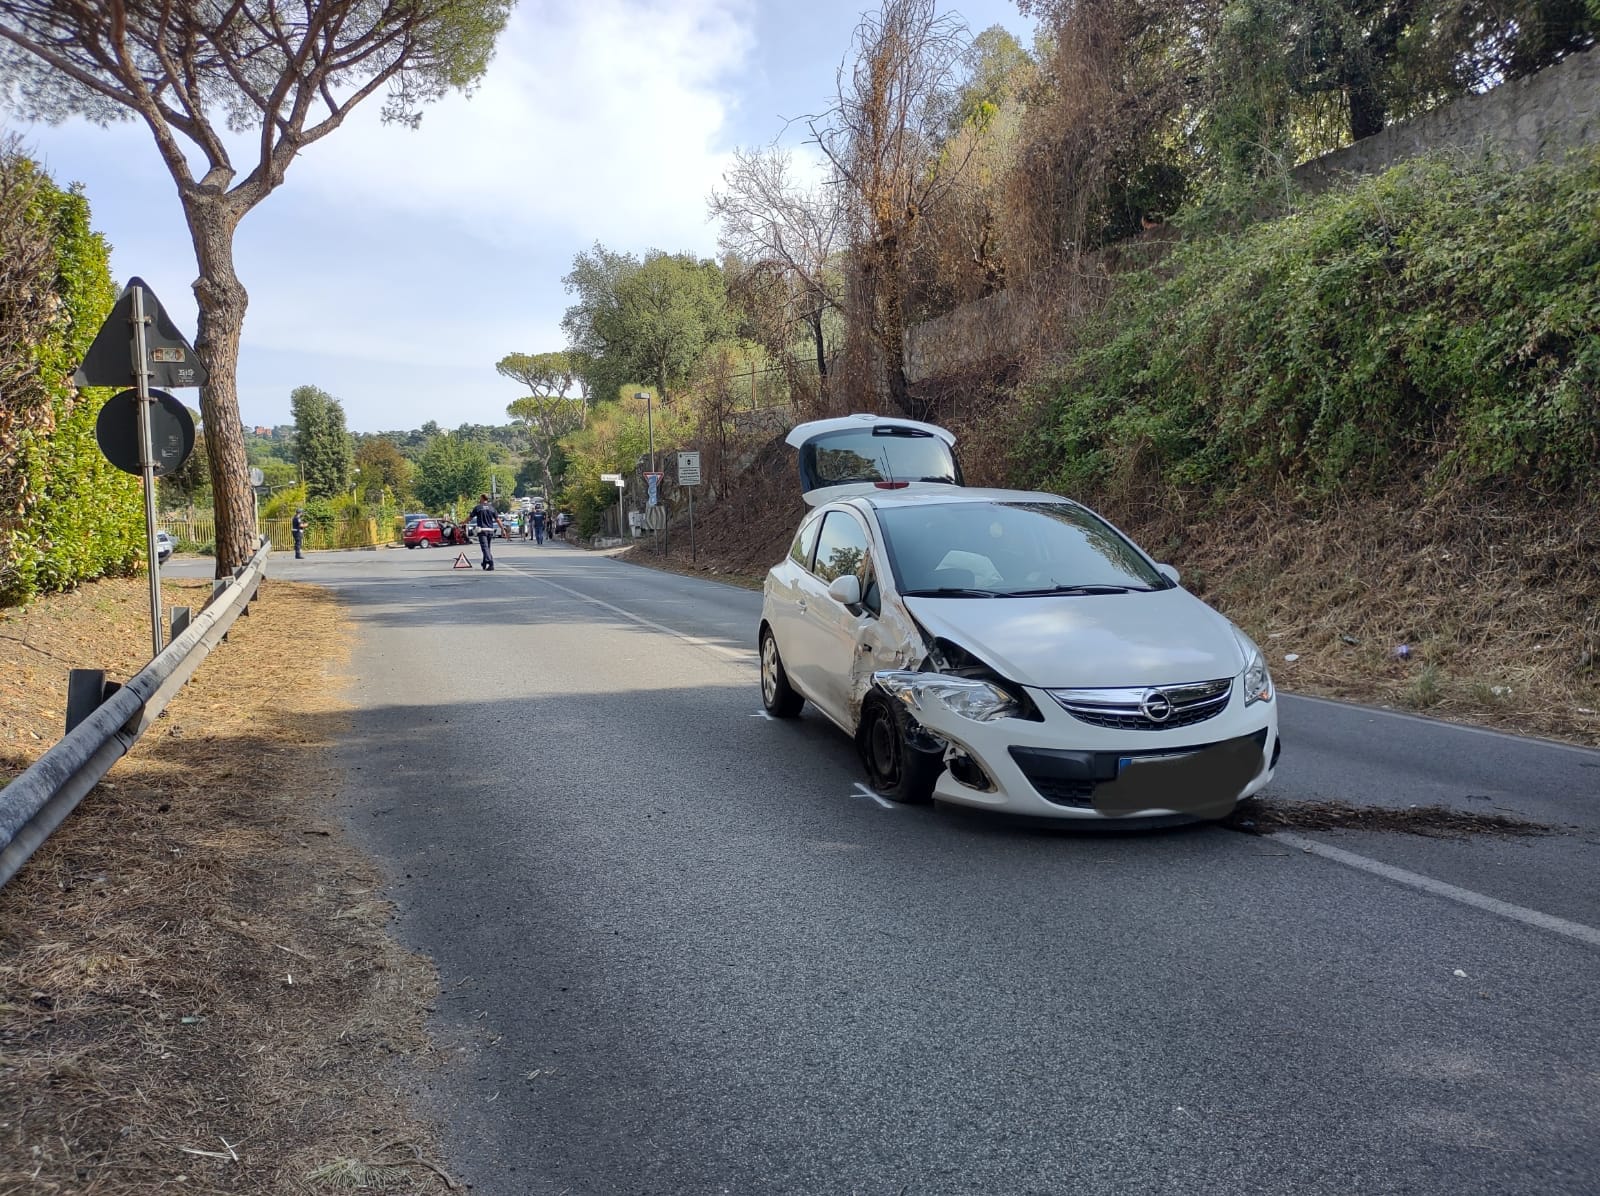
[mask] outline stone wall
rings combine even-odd
[[[1330,185],[1341,175],[1377,172],[1406,159],[1447,148],[1476,153],[1489,146],[1520,161],[1561,157],[1571,149],[1600,142],[1600,47],[1568,58],[1532,76],[1452,103],[1298,167],[1293,173],[1302,184],[1313,189]],[[998,359],[1015,359],[1040,348],[1040,329],[1087,312],[1104,292],[1104,279],[1124,266],[1123,259],[1142,242],[1128,242],[1087,257],[1069,274],[1063,271],[1027,290],[1015,288],[993,294],[907,329],[905,340],[906,374],[912,384]]]
[[[1570,56],[1530,77],[1514,81],[1481,94],[1464,97],[1294,169],[1295,178],[1310,188],[1325,187],[1342,174],[1374,174],[1401,161],[1446,149],[1472,153],[1491,149],[1518,162],[1560,158],[1572,149],[1600,142],[1600,48]]]

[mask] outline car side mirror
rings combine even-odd
[[[1180,574],[1178,569],[1170,564],[1158,564],[1157,568],[1160,573],[1176,585],[1180,583]]]
[[[862,596],[860,581],[855,574],[845,574],[836,578],[829,584],[827,592],[829,597],[847,607],[856,607],[860,605]]]

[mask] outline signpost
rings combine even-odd
[[[680,451],[677,455],[678,461],[677,480],[679,486],[688,488],[688,510],[691,541],[691,563],[697,560],[694,524],[694,488],[701,483],[701,455],[699,451]]]
[[[616,473],[606,473],[601,475],[601,481],[615,484],[618,491],[618,509],[619,513],[618,534],[620,539],[627,540],[627,534],[625,528],[624,505],[624,494],[626,482],[622,474]]]
[[[163,649],[159,560],[155,540],[155,478],[178,469],[194,446],[193,419],[175,398],[151,387],[200,387],[208,378],[193,349],[176,328],[154,294],[137,276],[131,279],[95,337],[73,380],[79,386],[133,386],[135,390],[114,396],[97,419],[97,439],[108,460],[125,471],[142,476],[149,570],[153,656]],[[126,426],[129,413],[134,416],[132,432]],[[158,455],[155,428],[160,430]]]

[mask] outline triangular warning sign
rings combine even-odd
[[[467,558],[467,554],[463,551],[458,553],[452,566],[452,569],[469,569],[472,567]]]
[[[153,292],[139,277],[133,277],[129,282],[98,332],[74,378],[78,386],[136,387],[138,381],[133,371],[132,289],[138,286],[143,292],[143,310],[150,322],[146,329],[146,348],[151,386],[170,389],[201,386],[207,379],[206,371],[197,359],[194,350],[173,323]]]

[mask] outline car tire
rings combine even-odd
[[[761,686],[764,709],[775,718],[791,719],[798,716],[804,705],[804,699],[789,683],[774,636],[770,628],[763,627],[760,637],[760,654]]]
[[[924,804],[931,801],[936,783],[944,770],[943,752],[920,747],[912,741],[912,719],[903,706],[878,694],[872,694],[864,703],[856,738],[857,746],[874,792],[891,801],[907,804]]]

